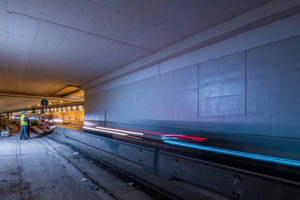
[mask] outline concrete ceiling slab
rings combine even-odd
[[[122,1],[114,0],[0,0],[0,1],[0,92],[9,94],[13,93],[27,95],[50,96],[67,86],[81,86],[132,63],[144,58],[185,39],[271,1],[269,0],[228,0],[224,1],[214,0],[156,0],[152,1],[130,0]],[[29,103],[20,98],[20,102],[8,100],[12,104],[1,103],[0,113],[20,109],[23,101],[25,108]],[[3,102],[5,97],[1,96]]]

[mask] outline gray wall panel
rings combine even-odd
[[[85,109],[86,120],[104,120],[104,110],[107,109],[107,120],[114,123],[158,127],[182,128],[258,135],[275,136],[300,138],[299,132],[300,94],[300,36],[251,49],[191,66],[145,79],[95,93],[86,96]]]
[[[267,45],[247,51],[247,114],[252,115],[253,116],[249,118],[248,123],[258,124],[258,127],[263,127],[263,130],[258,130],[260,134],[264,133],[269,135],[287,137],[295,137],[300,138],[299,133],[300,127],[299,123],[300,117],[300,86],[300,37],[295,38]]]
[[[160,98],[160,81],[161,77],[160,76],[156,76],[156,77],[149,78],[149,83],[148,87],[149,97],[148,95],[149,101],[149,112],[147,117],[151,120],[156,119],[158,119],[160,116],[161,109]]]
[[[119,101],[120,103],[119,96],[119,92],[120,92],[119,88],[115,88],[110,90],[104,91],[106,92],[105,97],[105,101],[102,107],[102,110],[104,110],[106,109],[107,120],[110,121],[119,121],[120,119],[120,112],[123,110],[120,110],[120,106]]]
[[[174,114],[173,116],[174,110],[173,100],[174,98],[174,73],[172,72],[170,73],[168,73],[161,75],[161,82],[160,89],[158,93],[159,94],[160,106],[160,111],[158,120],[173,120],[174,118]]]
[[[147,116],[149,113],[149,80],[147,79],[140,81],[135,84],[134,95],[134,118],[137,119],[145,119],[149,118]]]
[[[196,65],[189,67],[179,70],[174,71],[174,96],[173,100],[174,104],[174,119],[177,120],[193,120],[197,117],[198,109],[198,67],[199,66]]]
[[[128,121],[132,121],[132,120],[134,117],[133,111],[134,109],[134,95],[135,89],[134,91],[135,85],[133,84],[127,84],[129,85],[125,85],[119,88],[120,92],[119,91],[120,111],[120,118],[123,123]]]
[[[203,117],[220,116],[243,115],[245,107],[245,78],[244,80],[245,72],[245,59],[244,52],[243,52],[221,58],[211,61],[199,64],[199,116]]]

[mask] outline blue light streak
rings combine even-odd
[[[203,145],[192,144],[176,141],[168,140],[164,140],[164,142],[174,145],[176,145],[191,148],[205,151],[222,154],[239,157],[256,160],[267,162],[269,162],[277,164],[286,165],[294,167],[300,167],[300,161],[288,159],[281,158],[269,156],[262,155],[249,153],[245,152],[241,152],[237,151],[224,149],[212,147],[202,146]]]

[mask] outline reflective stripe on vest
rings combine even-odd
[[[28,120],[24,121],[25,115],[22,115],[20,118],[21,126],[25,126],[28,125],[27,121]]]

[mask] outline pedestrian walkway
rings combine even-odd
[[[13,200],[22,199],[103,199],[113,199],[103,192],[99,191],[94,192],[86,186],[88,182],[82,182],[84,175],[59,154],[47,141],[37,136],[29,140],[20,140],[18,132],[7,138],[0,138],[0,200],[9,199]]]
[[[68,138],[64,138],[55,134],[46,134],[36,135],[31,133],[31,140],[19,140],[19,132],[14,132],[11,137],[0,138],[0,200],[7,200],[27,199],[34,200],[60,199],[85,200],[101,199],[105,200],[116,199],[141,199],[145,200],[156,199],[227,199],[223,197],[197,187],[181,182],[167,180],[139,167],[135,164],[99,150],[75,141]]]

